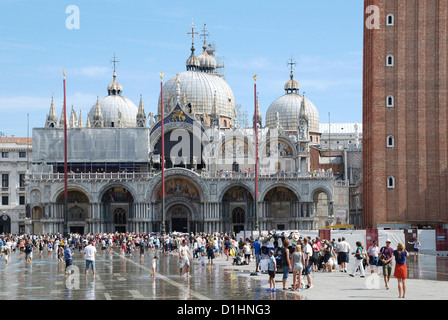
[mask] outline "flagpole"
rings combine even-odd
[[[255,106],[254,119],[255,141],[255,231],[259,231],[259,222],[258,201],[258,182],[259,184],[258,177],[258,129],[257,108],[257,88],[256,83],[257,79],[257,75],[254,75],[254,86]]]
[[[68,211],[68,183],[67,160],[67,125],[66,102],[66,80],[65,76],[66,74],[64,69],[63,71],[63,79],[64,101],[64,224],[63,231],[64,237],[68,239],[68,221],[67,217]]]
[[[165,150],[164,127],[164,114],[163,91],[163,77],[164,75],[161,71],[160,75],[161,81],[161,162],[162,170],[161,168],[162,174],[162,220],[161,233],[164,234],[166,233],[166,226],[165,219],[166,221],[165,202]]]

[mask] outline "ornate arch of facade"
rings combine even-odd
[[[172,198],[166,201],[166,211],[169,212],[171,208],[180,205],[184,206],[189,209],[190,213],[189,219],[194,219],[194,218],[199,216],[199,213],[197,209],[191,201],[190,202],[187,198],[179,197],[175,197],[177,198]],[[168,220],[171,217],[167,217]]]
[[[235,131],[230,131],[225,134],[222,139],[218,142],[216,146],[218,150],[216,150],[215,154],[217,158],[222,158],[223,154],[227,157],[228,155],[239,157],[255,157],[255,151],[253,137],[249,135],[245,135],[244,131],[238,130]]]
[[[190,122],[165,122],[164,127],[165,134],[173,131],[177,129],[182,129],[192,133],[194,137],[198,139],[204,147],[208,144],[209,138],[207,134],[199,124],[198,122],[188,123]],[[161,138],[162,133],[160,125],[156,129],[151,131],[150,136],[150,150],[154,150],[155,147]]]
[[[318,197],[320,193],[325,193],[327,197],[327,201],[331,203],[332,201],[333,203],[333,194],[328,188],[323,186],[320,186],[315,188],[311,191],[312,199],[314,202],[318,202]]]
[[[269,141],[265,141],[261,150],[260,157],[266,158],[271,157],[297,157],[297,150],[293,142],[289,139],[285,137],[279,136],[275,136],[271,137]]]
[[[260,201],[264,201],[264,200],[268,194],[268,193],[274,189],[279,187],[289,189],[297,198],[297,200],[285,200],[288,201],[301,201],[300,193],[298,191],[295,186],[286,182],[279,182],[271,185],[262,192],[259,196]]]
[[[247,183],[241,182],[233,182],[235,183],[231,183],[223,189],[219,195],[218,200],[219,198],[219,202],[223,202],[225,194],[231,189],[235,187],[241,187],[245,189],[249,192],[252,197],[252,199],[255,199],[255,194],[253,189],[252,186],[248,185]]]
[[[97,201],[100,203],[102,202],[103,198],[106,194],[106,193],[112,189],[117,188],[121,188],[125,190],[129,193],[132,198],[131,202],[135,202],[137,193],[135,191],[129,184],[123,183],[112,183],[104,186],[98,193],[98,197]],[[123,201],[126,202],[130,202],[128,201]]]
[[[172,179],[184,179],[192,184],[196,189],[198,193],[200,202],[210,202],[210,194],[209,189],[206,183],[202,180],[200,176],[193,172],[193,171],[181,168],[174,168],[172,169],[167,169],[165,172],[165,181]],[[147,188],[146,194],[146,198],[148,203],[153,203],[157,201],[157,191],[160,189],[162,181],[161,172],[152,179]]]
[[[84,193],[89,200],[89,202],[92,202],[91,196],[91,192],[88,191],[83,185],[79,184],[69,184],[68,187],[68,192],[73,191],[78,191]],[[56,203],[58,202],[58,198],[64,193],[64,186],[60,186],[62,187],[57,188],[51,197],[51,201],[52,203]]]

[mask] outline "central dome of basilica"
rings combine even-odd
[[[176,81],[179,81],[180,91],[180,97],[193,106],[193,112],[197,115],[206,115],[210,116],[216,110],[217,115],[221,118],[233,119],[236,105],[234,95],[228,83],[221,77],[214,72],[217,67],[216,60],[209,54],[204,46],[204,51],[198,58],[194,54],[194,47],[190,48],[192,52],[186,63],[187,71],[178,74],[167,81],[163,87],[164,111],[169,112],[175,107],[176,91],[177,86]],[[161,99],[159,95],[158,111],[160,115]]]

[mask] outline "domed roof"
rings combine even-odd
[[[191,54],[189,58],[188,58],[186,62],[187,70],[197,70],[200,66],[200,62],[199,60],[195,55],[194,53],[195,49],[193,45],[191,49]]]
[[[297,131],[299,120],[299,116],[304,97],[296,93],[290,93],[284,95],[272,103],[268,109],[266,115],[266,126],[272,128],[276,128],[277,124],[277,112],[278,114],[280,127],[286,131]],[[309,100],[305,98],[305,111],[309,121],[309,129],[310,133],[319,133],[319,114],[314,104]]]
[[[216,95],[216,110],[219,115],[224,117],[233,118],[235,107],[235,100],[234,95],[230,87],[225,80],[217,75],[206,73],[199,71],[185,71],[173,77],[166,82],[163,87],[164,95],[164,106],[166,111],[170,103],[170,97],[173,105],[176,97],[176,78],[179,77],[180,95],[181,101],[187,94],[187,101],[195,107],[195,114],[212,114],[215,101],[215,93]],[[158,112],[161,112],[160,108],[161,100],[159,95],[159,104]],[[174,108],[174,105],[169,106]]]
[[[284,88],[286,91],[291,90],[291,91],[295,90],[299,90],[300,87],[299,86],[298,82],[292,79],[290,80],[285,84]]]
[[[132,101],[121,95],[123,91],[123,87],[116,81],[116,74],[114,71],[114,81],[108,85],[108,96],[105,97],[97,101],[96,105],[93,105],[88,115],[89,122],[94,123],[95,111],[102,116],[103,123],[103,127],[136,127],[136,121],[138,112],[138,108]]]
[[[138,107],[134,103],[128,99],[120,95],[109,95],[99,100],[101,111],[103,118],[103,127],[136,127],[136,119],[138,111]],[[90,122],[93,122],[93,118],[95,114],[96,103],[91,109],[88,115]]]
[[[123,91],[123,87],[116,81],[116,77],[117,77],[116,73],[114,71],[113,79],[114,77],[113,82],[112,82],[108,85],[107,90],[109,95],[114,95],[116,94],[121,95],[121,94]]]
[[[200,63],[199,68],[201,71],[210,72],[211,72],[216,69],[217,65],[215,58],[210,55],[207,51],[205,45],[203,48],[204,50],[202,54],[198,57],[199,63]]]

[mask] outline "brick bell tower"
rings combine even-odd
[[[448,222],[448,193],[447,178],[448,156],[448,132],[447,128],[448,114],[447,102],[448,94],[448,43],[448,0],[365,0],[364,39],[363,128],[363,197],[364,227],[376,227],[394,223],[400,223],[416,226],[440,227]]]

